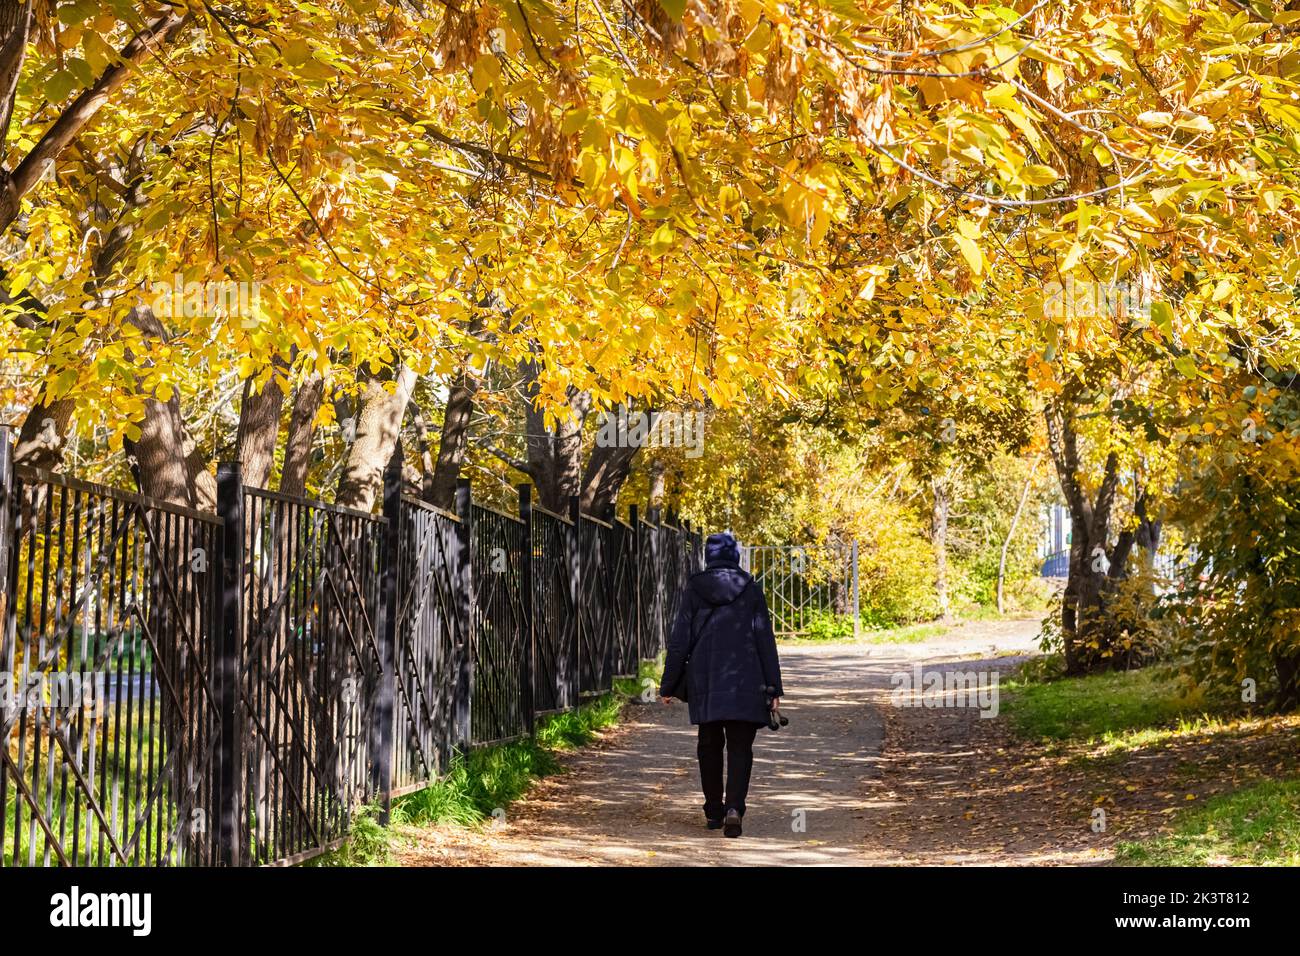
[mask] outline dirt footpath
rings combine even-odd
[[[897,796],[883,776],[887,716],[921,712],[889,708],[890,676],[917,663],[1017,656],[1032,649],[1039,625],[1032,620],[966,624],[943,638],[912,645],[847,644],[780,648],[786,697],[782,705],[791,725],[777,732],[761,729],[755,744],[755,765],[742,838],[733,840],[705,829],[695,753],[695,729],[689,722],[685,703],[630,705],[623,722],[590,747],[562,759],[567,772],[543,780],[507,810],[505,819],[480,831],[443,827],[415,830],[413,845],[398,855],[401,865],[843,865],[902,862],[919,856],[914,841],[895,829],[906,825]]]

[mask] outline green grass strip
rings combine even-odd
[[[1116,850],[1116,862],[1123,865],[1152,866],[1263,865],[1300,866],[1300,780],[1265,782],[1208,800],[1204,805],[1178,814],[1172,834],[1146,841],[1119,843]]]
[[[378,807],[367,806],[355,812],[346,845],[307,862],[309,866],[354,866],[382,864],[388,860],[398,836],[395,827],[429,825],[482,826],[526,792],[535,780],[556,773],[560,768],[557,754],[591,744],[600,730],[616,724],[627,701],[642,695],[648,679],[657,687],[659,668],[657,662],[642,662],[639,678],[616,680],[612,692],[592,699],[575,709],[539,719],[534,736],[506,744],[476,749],[456,756],[444,776],[423,789],[397,798],[391,807],[389,828],[378,823]]]

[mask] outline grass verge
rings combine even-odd
[[[1151,866],[1258,865],[1300,866],[1300,779],[1282,781],[1268,781],[1228,794],[1213,798],[1194,810],[1186,811],[1177,817],[1172,834],[1138,842],[1123,842],[1117,845],[1115,862],[1122,865]]]
[[[1017,676],[1004,683],[1003,707],[1019,734],[1035,739],[1057,741],[1083,741],[1103,744],[1108,750],[1130,750],[1151,744],[1166,731],[1194,732],[1214,723],[1203,697],[1191,691],[1172,667],[1154,667],[1131,671],[1115,672],[1041,682]]]
[[[394,800],[387,828],[378,822],[378,807],[363,807],[354,814],[347,842],[341,848],[308,861],[308,866],[354,866],[388,864],[403,827],[433,825],[482,826],[526,792],[535,780],[553,774],[561,768],[556,754],[588,745],[601,729],[616,724],[626,703],[643,692],[647,678],[657,685],[659,668],[656,662],[643,662],[638,678],[615,680],[613,690],[572,710],[539,719],[534,736],[506,744],[474,750],[456,757],[445,775],[427,787]]]
[[[1010,619],[993,612],[973,610],[970,614],[964,613],[948,624],[936,621],[914,623],[905,625],[883,627],[863,621],[860,640],[854,638],[852,615],[814,614],[804,625],[805,630],[799,636],[785,636],[780,639],[782,644],[858,643],[875,644],[903,644],[918,643],[948,634],[965,623]]]
[[[943,635],[952,629],[952,625],[937,623],[922,623],[890,628],[865,631],[863,637],[864,643],[877,644],[900,644],[919,643]]]

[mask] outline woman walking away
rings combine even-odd
[[[681,598],[677,618],[669,639],[660,695],[666,704],[671,697],[688,701],[691,723],[698,725],[698,752],[706,821],[709,829],[722,829],[726,837],[740,837],[753,760],[752,747],[757,730],[768,722],[769,710],[778,708],[783,691],[777,650],[766,602],[760,585],[739,566],[739,547],[732,534],[711,534],[705,545],[706,568],[691,576]],[[723,784],[723,743],[727,754],[725,802]]]

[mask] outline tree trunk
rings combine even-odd
[[[1150,519],[1148,512],[1148,491],[1144,487],[1135,502],[1135,514],[1139,520],[1136,535],[1136,543],[1142,550],[1142,560],[1145,571],[1151,572],[1154,568],[1155,560],[1160,544],[1162,521]]]
[[[661,457],[655,456],[650,465],[648,496],[649,498],[648,504],[650,508],[662,508],[664,503],[666,488],[666,466],[664,461]]]
[[[382,489],[384,469],[400,436],[401,427],[417,374],[407,366],[401,365],[396,370],[391,383],[372,378],[363,391],[362,406],[355,425],[356,437],[349,450],[336,495],[336,504],[365,512],[370,512]]]
[[[640,450],[639,444],[626,447],[596,445],[591,451],[582,481],[581,506],[583,511],[593,514],[603,514],[616,505],[619,493],[629,475],[637,454]]]
[[[936,565],[936,596],[941,619],[946,623],[951,621],[951,612],[948,579],[947,544],[948,519],[951,503],[946,478],[934,478],[931,482],[932,497],[931,540],[935,555]]]
[[[125,442],[128,457],[134,460],[134,470],[141,494],[204,511],[214,511],[216,506],[216,481],[186,430],[178,395],[173,393],[166,403],[151,397],[145,400],[145,414],[139,439]],[[165,340],[166,334],[162,325],[148,308],[132,309],[128,319],[147,335]]]
[[[1300,654],[1292,653],[1273,652],[1272,659],[1278,681],[1278,696],[1274,707],[1280,712],[1285,712],[1300,707]]]
[[[259,391],[255,392],[252,378],[245,381],[236,442],[236,457],[240,462],[243,483],[250,487],[267,488],[273,467],[284,397],[284,392],[274,374]]]
[[[413,398],[408,407],[414,426],[420,465],[419,470],[413,479],[418,485],[419,490],[418,495],[422,500],[433,502],[433,482],[435,465],[430,438],[431,434],[427,420],[418,401]]]
[[[299,385],[295,392],[286,441],[284,458],[278,490],[285,494],[301,497],[305,495],[307,476],[310,470],[315,418],[323,400],[324,394],[324,383],[320,374],[313,374]]]
[[[431,478],[427,483],[426,498],[434,505],[449,511],[453,507],[456,484],[467,457],[470,425],[476,396],[479,388],[479,380],[468,370],[463,370],[456,375],[449,389],[437,457]]]
[[[42,390],[42,398],[29,411],[23,422],[15,447],[15,461],[19,464],[51,471],[57,470],[61,466],[67,436],[76,407],[76,399],[63,397],[49,402]]]
[[[1113,451],[1108,455],[1095,499],[1088,499],[1081,478],[1073,405],[1075,389],[1068,389],[1045,409],[1049,448],[1071,516],[1071,557],[1062,607],[1062,634],[1067,673],[1076,674],[1090,669],[1097,659],[1095,653],[1084,654],[1081,650],[1093,628],[1101,625],[1104,585],[1107,578],[1107,545],[1112,507],[1118,483],[1118,456]]]
[[[999,615],[1005,613],[1004,602],[1004,581],[1008,552],[1016,530],[1017,526],[1033,484],[1037,469],[1039,460],[1036,455],[1031,463],[1030,472],[1027,477],[1001,549],[996,594],[996,604]]]
[[[522,364],[527,402],[525,410],[528,472],[534,480],[542,506],[556,513],[566,514],[568,498],[581,494],[581,442],[583,425],[592,405],[589,392],[570,389],[568,399],[571,415],[568,420],[559,422],[553,431],[546,427],[545,414],[535,403],[538,393],[537,379],[540,369],[535,359]]]

